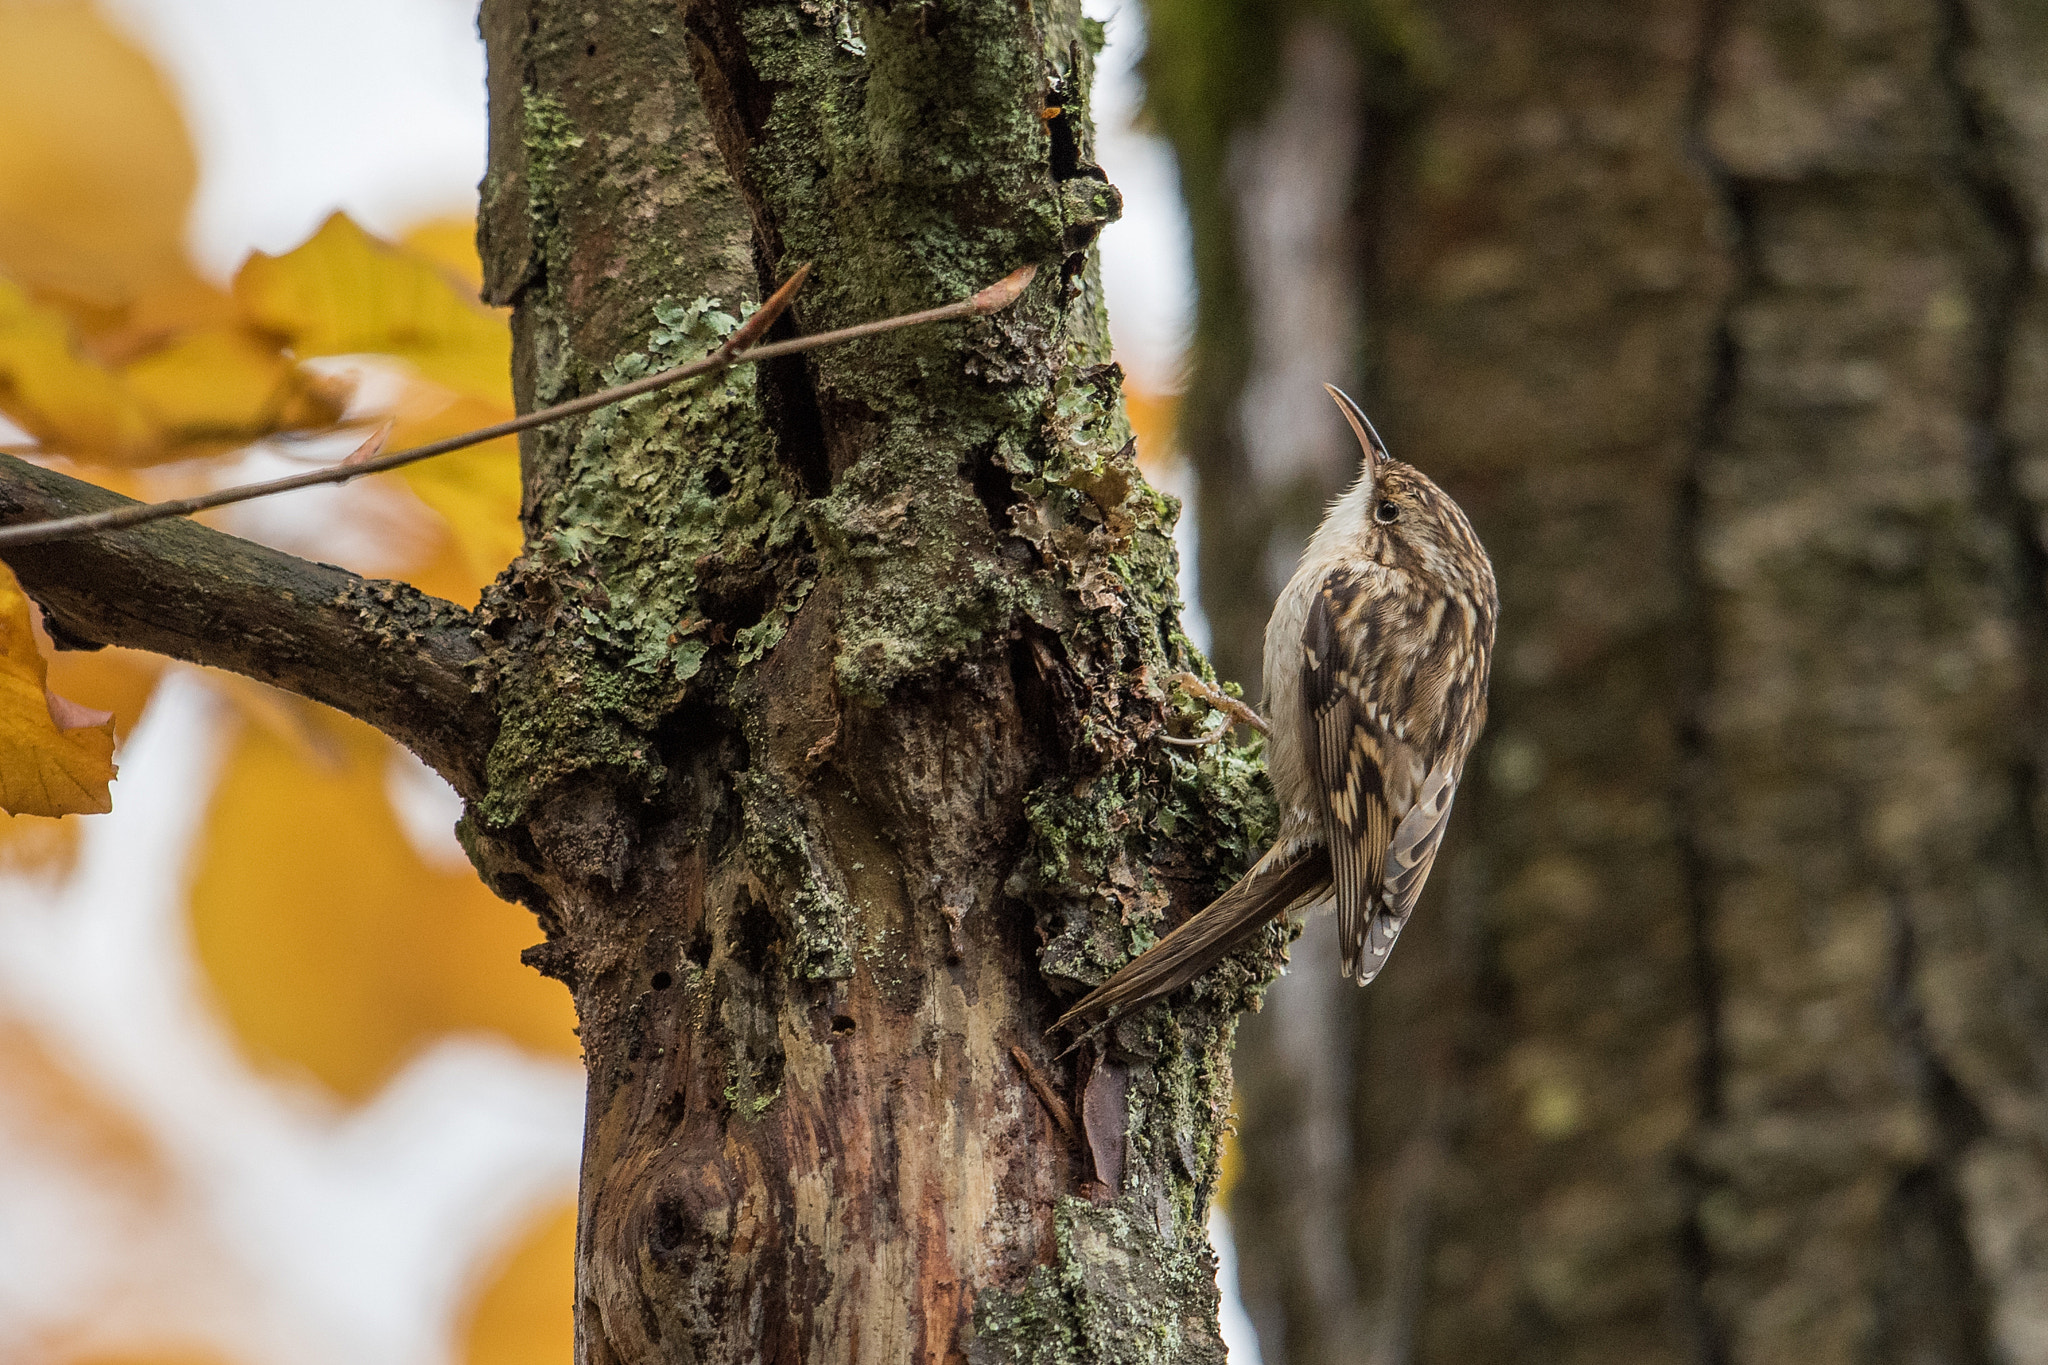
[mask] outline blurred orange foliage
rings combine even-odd
[[[313,704],[280,698],[297,720],[296,734],[262,722],[244,724],[213,797],[196,862],[190,906],[198,955],[237,1034],[260,1059],[303,1069],[349,1100],[368,1099],[417,1051],[449,1032],[493,1030],[535,1050],[576,1057],[573,1012],[566,992],[519,964],[519,951],[539,937],[530,913],[496,900],[466,865],[439,867],[426,863],[393,812],[388,793],[403,756],[377,732]]]
[[[10,570],[0,564],[0,807],[16,815],[52,817],[88,812],[103,813],[111,808],[108,786],[113,777],[113,715],[80,706],[47,689],[45,664],[32,628],[29,603]]]
[[[1173,459],[1175,426],[1178,418],[1180,394],[1171,392],[1154,392],[1127,380],[1124,386],[1126,409],[1137,444],[1137,457],[1142,468],[1154,474]]]
[[[467,1332],[467,1365],[561,1365],[573,1356],[573,1277],[563,1271],[574,1264],[576,1209],[571,1203],[537,1224],[503,1264],[478,1298]]]
[[[137,497],[172,496],[221,477],[205,460],[277,434],[330,432],[338,422],[395,419],[394,450],[512,415],[506,315],[480,305],[472,223],[423,224],[402,243],[381,242],[338,213],[293,252],[252,256],[226,289],[198,275],[183,245],[198,163],[170,89],[146,56],[82,0],[0,1],[0,52],[21,54],[0,86],[0,413],[31,439],[25,452]],[[192,933],[206,983],[250,1057],[356,1104],[371,1097],[412,1057],[450,1033],[485,1031],[542,1054],[574,1058],[573,1012],[564,991],[518,965],[518,951],[538,936],[530,914],[497,901],[467,868],[420,852],[393,802],[406,783],[428,781],[389,741],[351,720],[238,679],[218,679],[231,735],[193,862]],[[0,565],[0,809],[0,870],[62,877],[76,854],[76,822],[39,818],[108,808],[113,741],[140,717],[166,663],[119,649],[51,655],[11,574]],[[429,509],[409,574],[429,591],[470,602],[520,548],[517,443],[508,440],[377,480]],[[0,1002],[0,1133],[19,1143],[58,1142],[109,1167],[112,1184],[168,1182],[149,1132],[111,1095],[63,1067]],[[557,1361],[568,1356],[574,1211],[545,1220],[494,1273],[468,1325],[472,1365]],[[77,1358],[75,1365],[213,1365],[223,1357],[167,1340],[161,1350]],[[348,376],[376,372],[389,401],[368,410]]]
[[[410,246],[381,242],[336,213],[303,246],[279,256],[252,255],[227,291],[198,278],[186,258],[181,237],[195,182],[195,157],[165,84],[145,58],[78,0],[0,6],[0,50],[37,53],[0,86],[0,413],[33,437],[37,455],[66,457],[88,477],[148,496],[132,471],[233,449],[277,432],[329,430],[349,403],[349,384],[308,361],[367,356],[401,377],[389,406],[395,449],[511,417],[509,329],[504,314],[474,301],[478,268],[470,224],[423,224]],[[519,549],[517,443],[508,439],[397,475],[438,517],[439,536],[418,548],[419,579],[429,591],[470,601]],[[24,636],[0,639],[17,685],[0,688],[0,808],[19,816],[106,809],[107,770],[89,777],[73,763],[54,778],[50,755],[79,750],[82,736],[54,748],[29,682],[41,682]],[[70,669],[94,705],[92,668]],[[16,842],[11,821],[0,839]]]

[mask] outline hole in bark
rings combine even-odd
[[[1079,150],[1069,115],[1063,112],[1047,122],[1048,129],[1051,136],[1051,170],[1055,181],[1073,180],[1080,173]]]
[[[595,43],[586,44],[586,56],[593,57],[597,54],[597,47]]]
[[[1011,643],[1009,663],[1017,707],[1026,729],[1048,753],[1065,754],[1079,739],[1079,722],[1082,710],[1077,687],[1059,656],[1064,651],[1055,635],[1028,624],[1019,638]]]
[[[749,891],[742,890],[735,904],[730,927],[730,952],[736,963],[751,974],[758,976],[765,974],[778,928],[769,907]]]
[[[832,1032],[841,1035],[851,1035],[856,1031],[857,1027],[856,1021],[851,1017],[843,1014],[835,1016],[832,1022]]]
[[[712,951],[712,939],[708,928],[700,921],[683,951],[686,959],[700,969],[708,968]]]
[[[1083,233],[1070,229],[1063,243],[1071,253],[1063,258],[1061,269],[1062,291],[1071,291],[1075,280],[1079,277],[1086,265],[1086,247],[1099,229],[1091,228]],[[1074,241],[1075,236],[1082,238],[1078,243]]]
[[[726,470],[718,466],[711,466],[703,476],[703,487],[708,496],[722,499],[732,488],[732,479]]]
[[[1015,489],[1009,472],[997,466],[992,457],[971,456],[959,466],[959,473],[970,482],[977,498],[984,508],[990,525],[999,535],[1011,533],[1014,525],[1010,510],[1016,500]]]
[[[776,584],[756,555],[750,553],[731,557],[716,553],[705,556],[696,564],[698,598],[707,616],[735,630],[745,629],[759,622],[776,595]]]
[[[664,1202],[657,1206],[650,1231],[650,1247],[659,1254],[671,1255],[683,1248],[688,1240],[688,1228],[680,1210],[672,1203]]]
[[[652,988],[656,991],[665,991],[672,985],[673,979],[670,973],[666,971],[657,971],[652,978]]]
[[[832,477],[823,419],[809,369],[800,355],[761,363],[756,367],[757,387],[769,425],[775,434],[778,459],[800,484],[806,497],[817,498],[831,491]],[[785,340],[797,335],[792,313],[785,313],[770,329],[764,340]]]

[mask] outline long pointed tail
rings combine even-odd
[[[1321,893],[1330,885],[1331,871],[1327,851],[1318,846],[1302,850],[1286,862],[1274,863],[1264,858],[1231,888],[1070,1008],[1058,1021],[1054,1028],[1071,1028],[1100,1011],[1103,1024],[1184,986],[1237,948],[1259,928],[1294,905]]]

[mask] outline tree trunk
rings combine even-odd
[[[1119,202],[1093,160],[1087,89],[1102,34],[1077,4],[950,0],[879,6],[487,0],[492,142],[480,232],[489,298],[515,306],[515,384],[522,407],[556,402],[710,349],[742,306],[808,259],[817,270],[780,329],[813,331],[960,299],[1027,263],[1041,268],[1023,300],[997,317],[890,335],[644,397],[524,441],[526,550],[473,612],[179,523],[29,547],[7,555],[66,644],[127,643],[235,669],[347,709],[411,744],[462,792],[464,846],[494,888],[534,910],[547,937],[527,958],[574,992],[590,1080],[576,1273],[580,1365],[740,1361],[1220,1361],[1216,1290],[1204,1222],[1229,1102],[1232,1024],[1280,961],[1277,927],[1186,997],[1066,1054],[1043,1031],[1069,999],[1224,888],[1270,835],[1273,816],[1254,763],[1226,745],[1190,757],[1157,741],[1202,719],[1165,689],[1174,670],[1207,668],[1178,631],[1171,501],[1146,488],[1133,464],[1091,246]],[[0,456],[0,524],[120,503],[115,496]]]
[[[871,9],[492,0],[485,7],[494,134],[482,229],[490,297],[513,305],[521,404],[553,403],[712,339],[703,294],[738,303],[810,259],[818,270],[794,309],[806,332],[961,297],[1026,261],[1047,266],[1022,305],[992,321],[872,341],[543,433],[525,448],[530,555],[484,607],[505,724],[467,828],[482,866],[539,912],[550,939],[532,958],[575,991],[590,1080],[578,1261],[581,1362],[1214,1359],[1214,1275],[1201,1226],[1228,1089],[1229,1020],[1251,977],[1239,970],[1189,1013],[1122,1031],[1108,1057],[1056,1058],[1048,982],[1094,981],[1170,917],[1191,913],[1249,852],[1250,772],[1231,754],[1189,765],[1158,745],[1166,673],[1191,661],[1176,626],[1170,506],[1144,488],[1132,465],[1089,246],[1118,203],[1093,161],[1085,95],[1098,34],[1072,2],[1034,9],[976,0]],[[1075,1114],[1076,1148],[1053,1110]]]
[[[1972,0],[1826,8],[1803,0],[1648,6],[1434,1],[1328,19],[1283,6],[1156,3],[1149,60],[1153,111],[1178,150],[1190,198],[1204,295],[1188,442],[1202,470],[1205,551],[1257,498],[1230,452],[1260,438],[1258,387],[1274,374],[1244,319],[1280,314],[1303,280],[1348,267],[1358,358],[1351,373],[1396,453],[1441,479],[1471,512],[1499,570],[1504,602],[1491,726],[1419,923],[1365,992],[1336,991],[1329,960],[1302,960],[1246,1035],[1245,1196],[1234,1205],[1245,1289],[1269,1362],[2048,1360],[2048,939],[2041,865],[2043,498],[2048,497],[2048,25],[2034,9]],[[1295,258],[1263,227],[1275,200],[1345,206],[1333,238],[1349,266]],[[1206,605],[1219,659],[1246,678],[1264,602],[1208,603],[1234,586],[1205,561]],[[1275,190],[1272,167],[1313,165],[1341,186]],[[1328,80],[1349,62],[1357,90],[1333,113]]]

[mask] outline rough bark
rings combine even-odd
[[[1339,13],[1359,82],[1356,148],[1315,163],[1346,177],[1348,220],[1365,394],[1389,441],[1462,499],[1495,556],[1505,598],[1491,735],[1472,765],[1445,865],[1388,973],[1362,994],[1300,980],[1332,965],[1303,959],[1246,1034],[1246,1197],[1235,1205],[1247,1295],[1269,1360],[2019,1361],[2048,1358],[2048,1166],[2043,1165],[2044,897],[2039,852],[2043,524],[2048,338],[2040,279],[2048,211],[2048,27],[2033,8],[1991,3],[1497,4],[1450,2]],[[1304,76],[1287,36],[1329,18],[1176,0],[1153,7],[1153,107],[1181,153],[1205,271],[1193,448],[1241,449],[1267,369],[1229,321],[1279,304],[1255,189],[1225,152],[1284,132]],[[1239,515],[1244,485],[1229,463],[1202,467],[1205,505]],[[1336,118],[1298,127],[1285,159],[1327,138]],[[1210,618],[1254,622],[1265,605],[1242,601]],[[1219,101],[1223,82],[1268,98]],[[1217,657],[1252,658],[1248,634]]]
[[[1191,764],[1151,741],[1175,713],[1157,680],[1192,657],[1176,626],[1169,506],[1135,475],[1088,248],[1117,201],[1093,163],[1085,97],[1096,32],[1071,4],[1027,8],[978,0],[885,7],[493,1],[485,6],[494,135],[482,230],[489,296],[512,305],[521,404],[555,402],[709,341],[718,316],[806,259],[818,266],[794,313],[806,332],[959,297],[1029,261],[1047,266],[1026,299],[998,319],[875,340],[620,408],[524,445],[530,549],[482,606],[486,685],[505,720],[464,833],[493,884],[536,909],[549,938],[530,958],[575,991],[590,1080],[578,1264],[578,1352],[587,1365],[684,1360],[1214,1360],[1214,1281],[1201,1225],[1227,1100],[1229,1029],[1279,936],[1176,1017],[1136,1021],[1101,1048],[1058,1059],[1042,1036],[1060,988],[1098,979],[1173,916],[1192,912],[1251,851],[1263,819],[1251,768],[1229,750]],[[1082,1121],[1079,1150],[1062,1139],[1013,1048]]]

